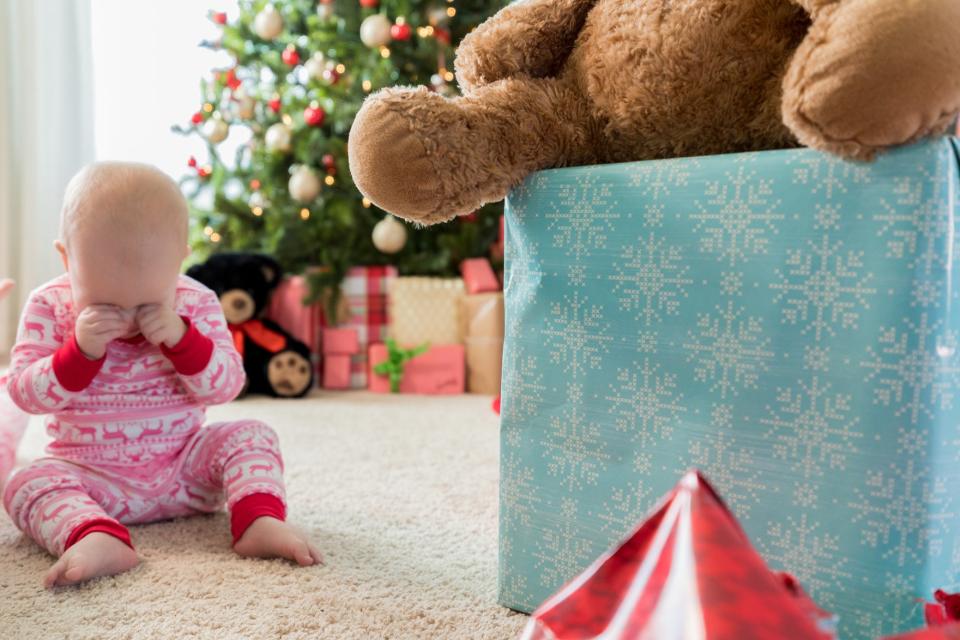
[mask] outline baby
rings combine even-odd
[[[46,456],[14,474],[4,488],[3,502],[15,525],[58,558],[44,578],[45,587],[67,585],[132,569],[138,562],[126,525],[220,510],[225,501],[230,514],[233,548],[240,556],[283,557],[305,566],[323,561],[306,537],[286,523],[282,462],[275,433],[256,419],[203,425],[206,406],[231,401],[244,387],[244,371],[215,293],[179,272],[187,251],[188,207],[176,184],[161,172],[144,164],[102,163],[86,167],[68,184],[62,212],[60,238],[56,245],[67,272],[31,293],[22,317],[8,375],[8,395],[23,411],[48,415],[47,431],[54,439]]]

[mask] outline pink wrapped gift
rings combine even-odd
[[[344,328],[324,328],[323,333],[323,351],[324,355],[323,378],[323,387],[327,389],[351,389],[351,375],[352,357],[360,351],[358,336],[356,329]]]
[[[460,268],[467,293],[472,294],[495,292],[501,289],[500,283],[495,274],[489,262],[486,258],[471,258],[461,262]]]
[[[424,353],[414,357],[405,363],[400,388],[400,393],[440,395],[462,394],[465,390],[465,348],[460,344],[432,346]],[[390,393],[390,383],[387,376],[376,374],[372,369],[378,364],[388,359],[388,347],[384,344],[378,343],[369,345],[369,390],[379,393]]]

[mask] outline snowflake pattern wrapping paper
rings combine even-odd
[[[806,149],[560,169],[533,174],[509,196],[507,214],[506,328],[502,409],[500,556],[500,602],[529,612],[630,530],[685,469],[699,467],[711,478],[771,567],[792,572],[820,605],[840,616],[840,638],[868,638],[918,627],[923,621],[918,598],[960,586],[960,397],[960,358],[956,351],[960,314],[957,286],[958,141],[943,139],[892,151],[870,164],[848,162]]]

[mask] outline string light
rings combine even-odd
[[[263,212],[262,208],[258,206],[252,208],[252,211],[253,215],[258,217],[262,216]]]
[[[214,109],[214,105],[208,102],[203,105],[203,111],[207,113],[212,113]]]
[[[288,126],[292,126],[293,122],[292,117],[288,114],[284,114],[281,119],[282,119],[283,123]]]
[[[220,242],[221,238],[220,234],[215,232],[209,236],[212,242],[216,243]]]
[[[362,204],[364,208],[368,208],[372,205],[371,201],[367,198],[365,196],[362,200]]]
[[[370,80],[364,80],[362,83],[362,87],[365,92],[369,92],[372,88],[372,84]]]
[[[390,57],[391,53],[389,48],[385,46],[381,46],[380,51],[381,56],[386,59]]]
[[[300,211],[300,215],[301,219],[305,220],[309,219],[310,215],[310,211],[306,208],[302,208]]]
[[[213,228],[210,226],[206,226],[204,230],[204,234],[208,236],[212,235],[214,232]]]
[[[446,12],[449,17],[454,17],[456,14],[456,9],[453,7],[448,7],[447,11]]]
[[[344,64],[340,63],[341,64],[337,64],[335,68],[338,74],[344,74],[346,70],[346,68]]]
[[[454,80],[454,75],[451,71],[446,71],[444,74],[444,79],[449,82],[450,81]]]

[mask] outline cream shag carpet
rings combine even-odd
[[[209,409],[209,419],[258,418],[276,427],[285,459],[291,521],[307,530],[325,555],[326,567],[297,568],[283,561],[242,560],[230,551],[227,516],[222,514],[134,527],[131,531],[143,563],[130,573],[52,592],[42,590],[39,579],[53,559],[14,529],[5,513],[0,510],[0,639],[41,638],[285,638],[518,638],[526,618],[496,605],[498,433],[489,398],[474,396],[435,398],[347,393],[321,393],[300,401],[248,399]],[[20,451],[22,459],[40,455],[47,436],[35,420]]]

